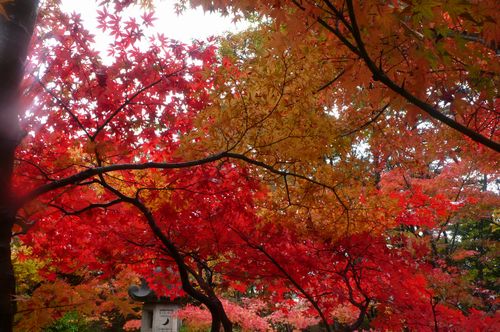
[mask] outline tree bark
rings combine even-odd
[[[12,171],[13,171],[15,150],[23,136],[18,124],[19,106],[19,86],[23,76],[24,65],[35,23],[38,4],[38,0],[16,0],[11,2],[0,4],[0,30],[0,331],[12,331],[13,325],[13,319],[16,309],[14,300],[15,290],[15,280],[11,258],[11,239],[12,229],[15,219],[15,205],[13,201],[14,197],[11,186]]]

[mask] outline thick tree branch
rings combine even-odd
[[[359,56],[360,56],[360,52],[357,47],[350,42],[342,33],[339,29],[333,27],[327,22],[320,17],[314,17],[317,21],[319,24],[332,33],[345,45],[354,53]],[[301,10],[306,12],[306,8],[301,5],[297,0],[292,0],[292,4],[293,3]]]
[[[353,4],[352,0],[346,0],[349,16],[351,23],[353,36],[355,40],[360,55],[369,69],[372,73],[375,80],[378,80],[411,103],[418,107],[433,118],[443,123],[479,143],[492,149],[497,152],[500,152],[500,144],[463,125],[440,112],[431,105],[423,101],[411,93],[402,86],[397,84],[385,74],[383,70],[377,66],[371,58],[366,49],[360,33],[359,27],[357,23]]]
[[[17,200],[16,208],[18,209],[23,205],[39,196],[54,190],[68,186],[77,184],[83,181],[98,175],[116,171],[125,170],[165,169],[177,169],[193,167],[217,161],[226,158],[240,160],[252,165],[257,166],[277,175],[294,177],[319,186],[332,191],[337,200],[342,206],[345,211],[349,211],[349,208],[341,198],[334,186],[326,184],[304,175],[289,171],[276,169],[272,166],[260,161],[255,160],[245,155],[229,152],[222,152],[206,158],[191,161],[172,163],[149,162],[140,164],[116,164],[91,168],[68,177],[40,186]]]
[[[497,152],[500,152],[500,143],[494,141],[456,121],[442,113],[433,106],[420,99],[402,86],[398,84],[388,77],[385,73],[372,59],[369,55],[366,49],[360,33],[359,27],[357,23],[352,0],[346,0],[350,23],[349,25],[341,11],[337,9],[333,11],[337,19],[341,21],[345,26],[354,39],[355,43],[351,42],[344,33],[320,17],[315,15],[314,17],[318,23],[333,34],[352,52],[362,58],[368,68],[372,73],[374,79],[379,81],[392,90],[404,98],[410,103],[416,106],[433,118],[468,137],[474,141],[487,147]],[[292,2],[296,7],[305,12],[306,8],[298,1],[292,0]],[[329,1],[325,1],[330,9],[334,5]],[[465,35],[461,37],[467,38]]]
[[[165,248],[168,255],[173,258],[178,268],[183,290],[192,297],[207,306],[212,315],[212,332],[219,332],[221,323],[223,325],[225,332],[232,332],[232,324],[225,313],[221,302],[215,295],[209,296],[202,293],[193,287],[189,278],[189,272],[190,268],[185,263],[184,258],[177,247],[163,232],[157,223],[153,213],[141,202],[139,198],[131,197],[125,195],[107,183],[100,173],[101,185],[114,194],[122,201],[130,204],[136,207],[145,217],[149,226],[153,233],[160,241]]]
[[[226,153],[221,153],[205,158],[186,162],[168,163],[149,162],[140,164],[116,164],[91,168],[68,177],[40,186],[24,196],[17,201],[17,208],[41,195],[54,190],[65,187],[69,185],[74,185],[100,174],[103,174],[115,171],[126,170],[162,169],[176,169],[192,167],[201,165],[222,159],[222,158],[227,157]]]

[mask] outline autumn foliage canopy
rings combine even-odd
[[[287,1],[265,0],[178,1],[179,11],[190,4],[253,21],[249,30],[185,45],[152,29],[161,16],[148,2],[104,1],[98,6],[98,32],[89,32],[78,14],[63,13],[57,1],[44,1],[40,6],[21,87],[19,123],[25,135],[16,151],[12,181],[17,215],[11,244],[17,280],[15,329],[32,332],[47,327],[73,311],[86,321],[134,329],[140,304],[131,302],[126,288],[144,278],[157,295],[184,301],[179,315],[190,330],[290,331],[309,328],[324,331],[498,331],[498,288],[499,189],[498,185],[500,49],[500,12],[496,0],[472,1]],[[111,42],[107,50],[97,49],[92,33],[107,34]],[[130,8],[141,15],[127,15]]]

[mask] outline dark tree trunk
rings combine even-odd
[[[233,330],[233,325],[231,321],[228,317],[222,304],[219,299],[216,299],[216,303],[215,304],[219,312],[219,316],[221,317],[221,321],[223,328],[225,332],[232,332]]]
[[[218,297],[214,294],[214,295],[210,296],[208,301],[202,303],[206,305],[210,312],[212,321],[211,326],[211,332],[221,332],[221,326],[224,332],[233,332],[233,325],[231,321],[228,317],[222,304]]]
[[[16,307],[13,298],[15,291],[15,280],[12,266],[10,245],[11,241],[12,227],[15,220],[15,213],[13,201],[13,194],[11,188],[11,179],[14,162],[14,156],[15,150],[23,136],[19,128],[18,121],[19,108],[18,110],[19,85],[22,79],[25,61],[35,22],[38,0],[15,0],[1,5],[5,15],[0,15],[0,332],[6,332],[11,331]]]
[[[16,308],[12,299],[15,292],[15,281],[11,259],[10,241],[11,237],[11,230],[12,218],[8,216],[8,212],[2,211],[0,214],[0,220],[1,224],[0,231],[0,332],[7,332],[12,330],[13,319]]]

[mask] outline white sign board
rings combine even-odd
[[[173,316],[174,311],[170,308],[157,307],[153,315],[154,320],[153,321],[153,332],[175,332],[178,330],[173,328],[177,326],[177,319]]]

